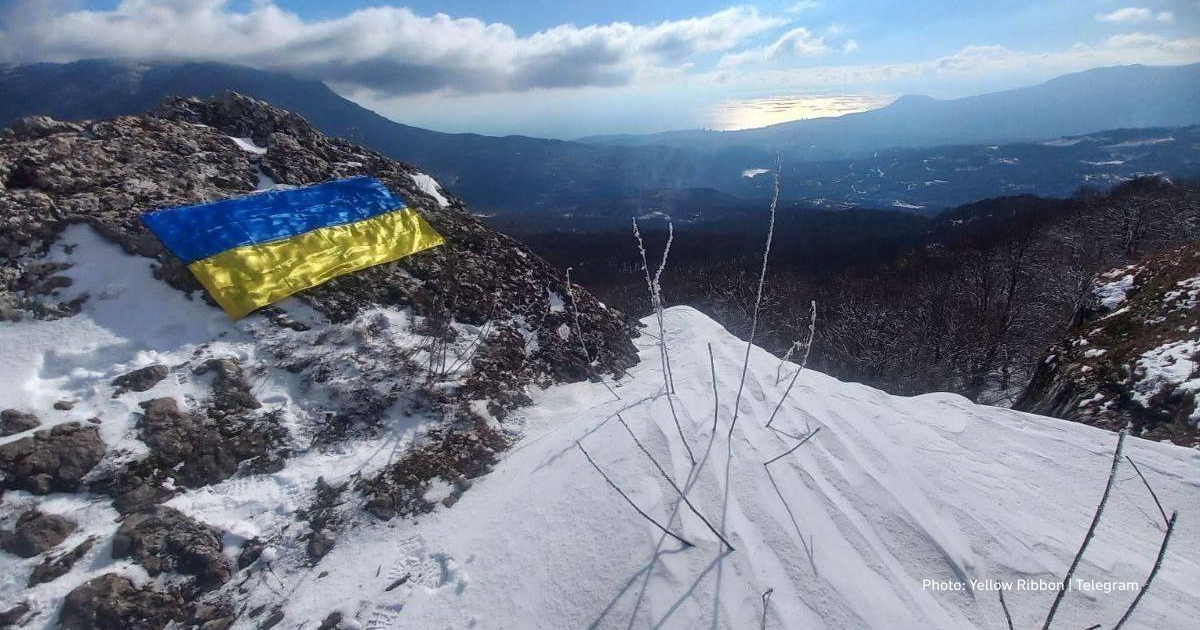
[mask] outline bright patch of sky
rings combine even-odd
[[[1174,64],[1200,62],[1200,4],[1192,0],[1069,0],[992,2],[791,0],[737,4],[707,0],[578,2],[566,0],[414,0],[404,3],[375,0],[0,0],[0,62],[66,61],[95,57],[127,57],[149,60],[209,60],[248,65],[320,79],[344,95],[401,122],[442,130],[571,138],[598,133],[635,133],[704,126],[727,129],[860,111],[912,92],[948,98],[1027,85],[1086,68],[1133,63]]]

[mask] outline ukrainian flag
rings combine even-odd
[[[398,259],[444,243],[444,239],[424,219],[378,181],[365,175],[306,187],[268,192],[210,203],[158,210],[142,216],[145,225],[186,265],[219,305],[234,319],[293,294],[345,274]]]

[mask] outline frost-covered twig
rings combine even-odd
[[[761,595],[762,603],[762,615],[760,627],[760,630],[765,630],[766,628],[768,600],[773,592],[773,588],[769,588]]]
[[[582,351],[589,366],[592,365],[592,359],[586,345],[579,319],[578,311],[572,287],[571,276],[572,267],[566,268],[566,289],[570,303],[571,311],[577,335],[579,339]]]
[[[1127,456],[1125,458],[1130,464],[1138,475],[1154,500],[1161,514],[1165,524],[1170,522],[1167,515],[1157,495],[1146,478],[1142,473],[1140,469],[1132,459]]]
[[[714,409],[713,430],[714,436],[716,433],[719,409],[719,398],[717,378],[715,367],[715,361],[713,355],[711,343],[708,343],[708,352],[710,360],[710,366],[712,377],[712,383],[714,395]]]
[[[1177,518],[1177,512],[1173,512],[1167,522],[1167,528],[1165,533],[1154,565],[1143,586],[1139,589],[1137,594],[1123,616],[1114,627],[1113,630],[1119,630],[1131,615],[1134,610],[1142,598],[1149,589],[1155,577],[1160,569],[1167,550],[1168,544],[1174,530]]]
[[[1011,615],[1006,603],[1004,596],[1004,588],[999,588],[998,591],[999,599],[1006,621],[1008,630],[1014,630],[1014,628]]]
[[[731,439],[739,415],[740,399],[743,391],[749,360],[750,354],[757,328],[759,313],[770,251],[773,237],[777,204],[780,192],[781,156],[777,154],[774,182],[774,192],[770,208],[769,224],[760,272],[752,318],[752,323],[746,349],[743,367],[735,400],[733,416],[729,430],[728,437]]]
[[[664,469],[639,440],[620,414],[618,413],[617,418],[636,445],[651,462],[663,478],[667,481],[680,497],[685,504],[704,524],[731,552],[736,550],[729,542],[699,511],[691,502],[683,491],[671,478]]]
[[[664,385],[668,393],[674,392],[666,340],[660,281],[668,256],[673,239],[673,224],[668,222],[668,238],[660,264],[654,276],[649,272],[647,256],[636,217],[632,221],[633,229],[647,284],[652,308],[655,314],[659,329],[658,341],[663,371]]]
[[[686,451],[693,468],[697,463],[693,452],[682,429],[680,421],[673,402],[673,394],[668,391],[665,394],[673,419],[682,443]]]
[[[822,427],[818,427],[806,436],[798,443],[787,451],[763,463],[764,467],[765,467],[774,462],[785,457],[798,449],[810,440]]]
[[[1066,573],[1062,581],[1041,630],[1048,630],[1067,590],[1068,585],[1090,542],[1101,518],[1114,482],[1118,466],[1121,460],[1124,441],[1128,432],[1121,430],[1119,436],[1106,486],[1084,539]]]
[[[580,442],[576,442],[576,445],[585,456],[587,460],[613,489],[636,511],[644,518],[653,524],[665,534],[677,540],[687,549],[695,546],[688,541],[670,531],[647,514],[634,503],[603,471],[589,455]]]
[[[782,405],[786,400],[797,380],[799,375],[806,367],[814,337],[817,313],[816,301],[811,301],[811,316],[809,328],[809,337],[804,355],[800,364],[783,395],[771,414],[766,426],[770,427],[774,420]]]

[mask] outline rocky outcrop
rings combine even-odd
[[[52,581],[68,573],[78,561],[92,549],[96,541],[96,537],[90,537],[68,552],[52,557],[48,557],[32,571],[28,581],[29,587]]]
[[[21,412],[15,409],[7,409],[0,412],[0,437],[12,435],[36,428],[41,424],[35,415]]]
[[[75,530],[77,524],[59,515],[43,513],[31,508],[18,518],[14,531],[10,532],[0,532],[0,547],[10,553],[27,558],[41,554],[57,546]]]
[[[100,462],[106,449],[95,426],[86,426],[73,422],[56,425],[50,429],[36,432],[33,436],[0,445],[0,469],[7,473],[4,483],[6,487],[25,490],[35,494],[46,494],[53,491],[72,492],[79,489],[86,474]]]
[[[1141,437],[1200,448],[1200,412],[1196,398],[1200,380],[1200,245],[1191,245],[1155,255],[1134,264],[1109,270],[1095,280],[1087,303],[1065,339],[1048,350],[1027,389],[1014,405],[1016,409],[1063,418],[1112,430],[1126,429]]]
[[[173,509],[163,506],[155,506],[126,517],[113,539],[112,554],[114,558],[131,558],[146,569],[152,577],[164,572],[175,572],[195,576],[198,589],[207,590],[219,586],[230,578],[230,569],[222,550],[220,533],[215,529],[200,523]]]
[[[113,398],[128,392],[145,392],[167,377],[169,370],[165,365],[156,364],[137,369],[119,376],[113,380],[112,384],[114,388]]]
[[[173,621],[181,622],[187,619],[187,606],[182,596],[176,593],[164,593],[148,587],[138,588],[127,578],[111,573],[93,579],[72,590],[66,597],[63,604],[59,624],[60,630],[160,630]]]

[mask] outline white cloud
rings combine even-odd
[[[857,51],[860,47],[855,39],[847,39],[842,45],[842,50],[843,54],[849,54]]]
[[[1158,13],[1156,17],[1157,21],[1161,22],[1165,22],[1169,23],[1174,21],[1175,17],[1174,13],[1170,11],[1163,11]]]
[[[770,44],[724,55],[719,62],[718,67],[727,68],[742,66],[747,64],[785,60],[808,57],[821,57],[831,52],[831,47],[825,42],[825,36],[816,34],[804,27],[796,27],[786,32]]]
[[[755,36],[785,24],[785,20],[760,14],[753,6],[734,7],[701,17],[641,25],[623,22],[585,26],[563,25],[521,37],[508,25],[439,14],[423,17],[406,8],[382,7],[363,9],[327,21],[307,21],[267,0],[256,0],[245,13],[229,9],[230,0],[123,0],[115,9],[104,11],[47,10],[45,0],[27,0],[10,13],[8,31],[0,31],[0,61],[67,61],[97,57],[120,57],[150,60],[213,60],[293,72],[352,89],[371,89],[387,95],[437,92],[476,93],[600,85],[620,85],[680,68],[693,56],[731,51]]]
[[[818,7],[820,3],[815,0],[802,0],[793,4],[786,9],[786,12],[794,14],[809,11]]]
[[[1127,7],[1118,9],[1106,14],[1096,14],[1096,19],[1100,21],[1116,23],[1132,23],[1148,21],[1155,17],[1151,9],[1143,7]]]

